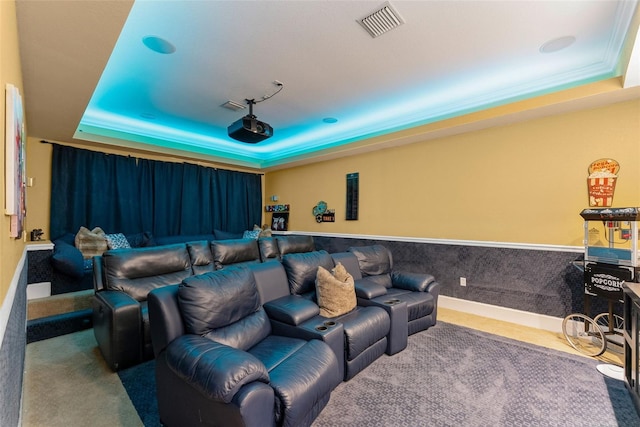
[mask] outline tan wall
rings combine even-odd
[[[266,174],[265,198],[277,194],[281,204],[291,204],[290,230],[319,232],[509,242],[582,246],[583,222],[578,213],[588,206],[586,178],[590,161],[605,157],[616,159],[621,165],[613,206],[640,206],[640,99],[599,108],[552,116],[319,163],[277,171]],[[346,173],[360,173],[360,209],[358,221],[345,221]],[[336,210],[336,223],[316,223],[311,211],[320,199]]]
[[[25,246],[23,239],[14,239],[9,237],[10,223],[10,217],[4,215],[5,183],[4,171],[5,159],[4,139],[5,131],[5,87],[8,82],[17,87],[23,97],[23,105],[25,101],[23,88],[17,34],[17,26],[15,2],[11,0],[7,1],[3,0],[0,4],[0,83],[1,87],[0,114],[0,133],[3,143],[0,152],[0,164],[2,164],[0,183],[0,197],[2,201],[3,207],[0,223],[0,302],[4,302],[17,266]]]

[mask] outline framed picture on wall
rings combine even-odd
[[[24,221],[26,214],[26,185],[25,146],[26,142],[24,126],[22,98],[17,87],[8,83],[6,87],[5,142],[5,215],[11,216],[10,227],[10,237],[21,238],[24,230]]]
[[[288,224],[289,212],[274,212],[272,216],[272,220],[271,229],[275,231],[288,231]]]

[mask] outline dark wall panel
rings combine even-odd
[[[21,272],[5,332],[0,349],[0,405],[0,426],[17,426],[20,418],[20,409],[26,346],[26,312],[27,306],[26,301],[27,269],[25,265]]]
[[[582,273],[572,265],[572,261],[584,259],[582,253],[554,251],[441,244],[314,236],[316,248],[334,252],[346,251],[350,246],[382,244],[388,247],[392,252],[396,269],[414,272],[427,272],[433,274],[442,286],[441,295],[562,318],[573,312],[584,312],[584,289]],[[606,301],[595,299],[592,304],[593,315],[606,310]],[[460,277],[467,278],[467,287],[460,286]]]

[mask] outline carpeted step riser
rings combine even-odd
[[[79,311],[91,308],[91,304],[94,290],[75,292],[61,295],[53,295],[49,297],[33,299],[28,302],[28,320],[50,317],[56,315]]]
[[[92,327],[92,309],[83,310],[66,313],[30,320],[27,323],[27,344],[47,339],[88,329]]]

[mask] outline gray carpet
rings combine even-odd
[[[393,356],[383,356],[349,382],[341,384],[332,394],[330,402],[314,423],[314,427],[345,426],[640,426],[640,421],[623,382],[602,376],[596,369],[598,361],[568,354],[453,325],[439,322],[437,326],[410,337],[407,350]],[[135,376],[153,374],[153,362],[143,367],[135,367],[131,380],[123,383],[146,425],[156,424],[153,414],[141,413],[154,407],[143,402],[149,399],[148,393],[142,396],[125,383],[136,383]]]
[[[640,426],[640,421],[623,382],[603,377],[596,369],[597,361],[572,355],[441,322],[437,326],[410,337],[408,349],[391,357],[383,356],[349,382],[341,384],[332,394],[330,402],[313,426],[605,426]]]

